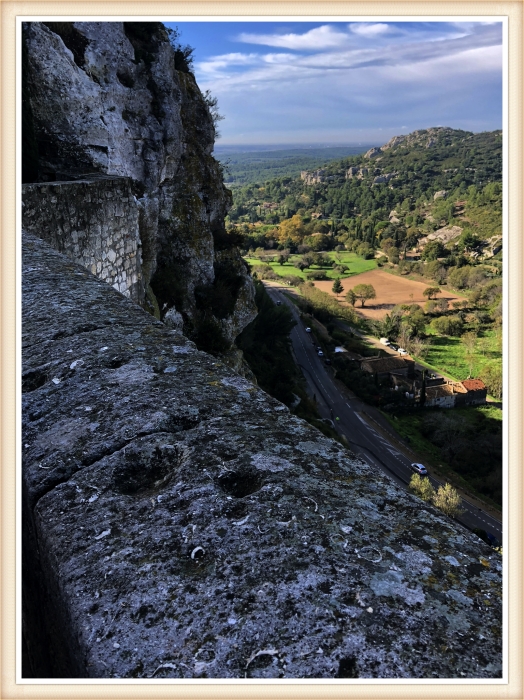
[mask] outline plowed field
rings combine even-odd
[[[338,297],[341,304],[348,305],[344,298],[345,293],[359,284],[363,283],[372,285],[376,292],[377,298],[368,301],[362,309],[358,300],[354,308],[360,316],[371,319],[382,319],[396,304],[418,304],[422,306],[426,303],[427,298],[423,296],[423,291],[429,286],[438,286],[433,282],[421,282],[390,274],[382,270],[377,269],[340,280],[344,289],[343,294]],[[441,293],[437,296],[437,300],[443,298],[448,299],[449,303],[466,299],[449,292],[443,287]],[[315,281],[314,285],[321,290],[335,296],[332,291],[333,281]]]

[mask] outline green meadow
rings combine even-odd
[[[290,276],[294,276],[306,279],[306,272],[322,271],[328,279],[337,280],[335,279],[345,278],[375,269],[378,266],[376,260],[366,260],[355,253],[347,251],[331,252],[325,254],[331,262],[344,267],[344,272],[336,271],[329,265],[319,266],[315,264],[303,271],[293,265],[297,261],[303,256],[297,255],[292,255],[286,263],[282,264],[270,261],[265,262],[256,257],[248,256],[244,258],[253,268],[253,272],[258,267],[264,267],[268,264],[274,273],[282,277]],[[271,257],[269,252],[267,257]]]
[[[428,327],[429,339],[428,351],[423,363],[429,367],[443,373],[456,380],[465,380],[470,374],[470,367],[466,358],[466,349],[460,338],[456,337],[437,335]],[[473,362],[471,376],[478,377],[485,366],[494,363],[499,365],[502,361],[502,355],[499,342],[493,330],[482,330],[478,336]]]

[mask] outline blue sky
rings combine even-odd
[[[219,111],[225,118],[219,125],[221,145],[384,143],[394,135],[432,126],[448,126],[476,132],[502,128],[502,25],[501,21],[413,22],[391,22],[378,20],[371,22],[165,22],[169,26],[179,29],[181,42],[194,47],[194,69],[198,84],[203,91],[209,89],[218,99]]]

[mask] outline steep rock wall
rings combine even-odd
[[[138,306],[32,235],[23,239],[23,587],[23,619],[26,677],[147,678],[495,678],[501,675],[501,557],[473,535],[403,490],[309,425],[291,415],[285,407],[149,315]]]
[[[139,232],[142,250],[142,296],[153,312],[152,288],[162,315],[174,308],[183,318],[185,332],[198,338],[204,318],[210,320],[210,310],[198,302],[218,285],[227,287],[232,275],[219,279],[224,269],[217,263],[214,240],[224,235],[224,218],[231,201],[230,192],[224,187],[220,165],[212,156],[215,130],[210,110],[191,73],[176,67],[176,56],[161,23],[83,22],[32,22],[24,25],[24,38],[27,55],[24,83],[32,111],[33,126],[39,153],[39,179],[46,181],[87,179],[94,174],[128,177],[139,206]],[[234,250],[229,252],[239,281],[229,285],[224,305],[213,312],[214,330],[224,336],[224,347],[230,344],[256,314],[252,282],[238,253]]]

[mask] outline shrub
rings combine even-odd
[[[204,312],[199,312],[196,316],[193,329],[189,336],[196,344],[198,349],[216,356],[226,351],[230,348],[230,344],[224,334],[219,322],[214,318]]]
[[[480,377],[485,384],[490,394],[498,399],[502,399],[503,385],[502,367],[499,362],[496,364],[490,364],[483,368]]]
[[[458,316],[441,316],[432,320],[431,325],[436,332],[442,335],[456,336],[460,336],[464,325],[462,319]]]
[[[433,495],[432,500],[434,505],[447,515],[451,517],[455,517],[463,513],[465,511],[460,507],[461,499],[457,491],[448,482],[443,486],[439,487],[437,493]]]
[[[329,279],[326,274],[326,273],[321,270],[312,270],[305,273],[305,276],[307,280],[325,280]]]
[[[409,485],[410,488],[418,497],[427,502],[431,502],[435,496],[435,491],[428,478],[426,477],[422,477],[416,473],[412,475]]]
[[[299,287],[302,283],[303,285],[303,279],[297,276],[291,275],[282,278],[283,281],[289,285],[295,287]]]

